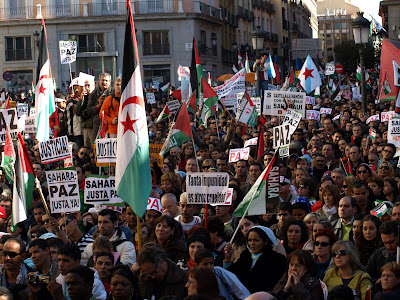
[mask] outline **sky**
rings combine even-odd
[[[381,1],[379,0],[353,0],[350,2],[354,5],[358,6],[364,13],[364,17],[365,17],[370,20],[371,20],[370,13],[375,19],[375,20],[382,24],[382,22],[381,18],[378,13],[379,11],[379,5]]]

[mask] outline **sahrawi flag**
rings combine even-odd
[[[257,119],[257,115],[258,115],[256,107],[253,103],[247,92],[245,92],[240,102],[240,104],[237,119],[239,122],[247,124],[251,126],[251,127],[255,127]]]
[[[8,125],[6,125],[6,130],[4,148],[2,160],[2,166],[5,172],[6,179],[11,183],[13,183],[14,179],[13,169],[14,167],[14,163],[16,159],[16,156],[13,143],[10,134]]]
[[[173,148],[178,147],[187,141],[193,139],[187,107],[185,102],[182,103],[180,110],[175,123],[166,140],[160,152],[161,157],[162,156]]]
[[[161,89],[163,96],[166,96],[169,89],[170,83],[169,81],[168,83],[162,86]]]
[[[233,216],[240,217],[244,215],[248,207],[250,207],[245,215],[258,215],[266,210],[267,188],[267,180],[270,173],[278,177],[277,181],[279,181],[279,167],[275,163],[277,156],[278,150],[273,157],[267,168],[263,171],[247,194],[246,194],[244,198],[239,204],[235,211],[234,210]],[[279,187],[277,191],[277,194],[279,194]]]
[[[164,108],[156,120],[155,123],[157,123],[166,118],[169,116],[170,112],[167,105],[166,104]]]
[[[27,212],[32,202],[32,197],[35,179],[35,176],[30,158],[26,149],[22,135],[18,133],[17,143],[18,147],[17,155],[15,165],[15,176],[13,186],[13,193],[12,216],[11,220],[12,228],[17,224],[27,219]]]
[[[37,68],[37,80],[38,80],[35,91],[35,99],[36,103],[35,108],[36,128],[37,126],[36,135],[36,139],[40,142],[47,141],[50,135],[49,128],[49,119],[51,115],[55,110],[54,95],[54,88],[52,75],[47,44],[47,35],[44,21],[42,18],[42,29],[39,50],[39,56]]]
[[[218,101],[218,96],[216,93],[207,82],[204,78],[202,78],[203,96],[204,100],[202,112],[201,117],[202,125],[203,123],[206,127],[208,126],[207,122],[208,118],[212,116],[214,114],[213,110],[212,110],[214,106]]]
[[[150,168],[149,151],[149,143],[146,116],[141,77],[138,51],[130,1],[131,0],[127,0],[127,17],[124,46],[121,96],[117,137],[118,146],[117,151],[116,176],[116,189],[118,196],[126,202],[132,209],[137,216],[141,217],[145,214],[148,198],[152,189],[152,181]]]
[[[361,68],[358,64],[358,61],[357,64],[356,77],[360,82],[361,80]],[[364,69],[365,81],[367,88],[368,86],[370,87],[371,83],[370,85],[370,80],[368,72],[367,73]]]
[[[303,65],[298,77],[300,84],[306,92],[306,93],[310,93],[318,87],[322,85],[321,78],[317,68],[314,63],[310,56],[308,55],[306,60]]]
[[[382,86],[383,88],[383,90],[386,96],[387,95],[390,93],[391,93],[391,89],[389,81],[386,75],[386,72],[385,74],[385,79]]]

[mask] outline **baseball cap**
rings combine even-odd
[[[311,205],[309,201],[306,197],[302,196],[300,196],[300,197],[294,200],[293,203],[293,204],[298,203],[302,203],[306,204],[309,212],[311,212]]]
[[[0,218],[1,218],[5,220],[7,219],[6,213],[4,208],[1,206],[0,207]]]

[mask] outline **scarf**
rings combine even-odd
[[[262,252],[257,254],[254,254],[250,252],[252,260],[251,270],[253,268],[259,258],[263,253]]]
[[[334,206],[331,208],[329,208],[324,204],[322,208],[324,212],[327,216],[329,221],[333,215],[337,213],[337,209],[336,206]]]

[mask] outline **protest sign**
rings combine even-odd
[[[163,146],[162,144],[149,144],[149,152],[151,156],[152,154],[157,161],[157,165],[161,168],[163,165],[163,159],[160,154],[161,150]]]
[[[276,91],[272,91],[266,90],[264,96],[264,101],[263,114],[267,115],[276,116],[284,116],[286,113],[288,108],[291,108],[305,116],[306,93],[302,92],[294,92]]]
[[[335,65],[330,63],[327,63],[325,67],[325,75],[331,75],[335,73]]]
[[[251,97],[251,99],[253,103],[256,107],[256,108],[258,115],[261,115],[261,97]]]
[[[96,139],[95,141],[95,145],[96,165],[99,166],[104,166],[115,165],[116,161],[117,147],[117,138],[105,138],[103,139]]]
[[[315,120],[319,121],[320,119],[320,112],[316,110],[307,110],[306,119],[309,120]]]
[[[245,88],[245,69],[241,69],[238,73],[235,74],[232,78],[228,80],[223,84],[213,88],[216,93],[218,96],[218,98],[237,98],[237,93],[244,92]]]
[[[211,204],[212,206],[223,205],[229,206],[232,205],[233,188],[228,188],[228,190],[226,198],[224,203],[215,204]]]
[[[73,62],[76,61],[77,46],[77,42],[75,41],[59,41],[60,52],[61,64],[68,64]]]
[[[315,98],[311,96],[306,96],[306,104],[315,105]]]
[[[85,204],[100,204],[105,205],[118,203],[122,203],[124,201],[118,197],[115,188],[115,178],[116,177],[112,176],[90,175],[85,178],[84,201]]]
[[[248,160],[249,156],[250,149],[248,148],[241,148],[239,149],[230,149],[229,154],[229,163],[233,163],[238,161],[239,160]]]
[[[156,90],[160,89],[159,88],[160,82],[156,80],[154,81],[153,82],[153,88]]]
[[[29,116],[25,118],[25,133],[31,134],[32,133],[36,133],[35,118],[34,116]]]
[[[386,122],[390,120],[394,117],[395,113],[394,111],[389,111],[387,112],[382,112],[381,115],[381,122]]]
[[[146,93],[146,97],[148,105],[149,104],[155,104],[156,102],[154,93]]]
[[[380,116],[381,115],[377,114],[375,115],[374,115],[370,117],[366,120],[366,124],[368,124],[372,121],[378,121],[380,120]]]
[[[250,139],[245,142],[244,146],[245,148],[251,146],[253,146],[257,145],[258,141],[258,138],[256,137],[251,139]]]
[[[120,206],[103,205],[95,205],[95,209],[97,206],[98,210],[96,211],[100,212],[101,210],[108,209],[112,210],[119,213],[123,213],[123,211],[124,207]]]
[[[273,127],[273,148],[276,149],[279,147],[279,153],[280,157],[285,157],[289,156],[290,133],[290,127],[289,123],[284,125],[280,125],[280,126]]]
[[[149,196],[147,205],[146,210],[155,210],[161,213],[163,212],[163,211],[160,199],[156,198],[150,197]]]
[[[23,115],[28,116],[29,114],[29,105],[26,103],[18,103],[17,106],[17,117],[19,118],[23,116]]]
[[[180,101],[178,100],[171,100],[173,101],[168,101],[166,104],[170,112],[172,112],[178,110],[180,107]]]
[[[4,143],[5,139],[6,127],[6,125],[8,125],[12,139],[16,139],[18,131],[19,131],[18,127],[17,118],[17,113],[15,108],[11,108],[13,109],[4,109],[0,110],[0,124],[1,130],[0,143]]]
[[[361,97],[360,86],[355,86],[357,87],[353,87],[352,90],[353,98],[354,100],[358,100],[362,98]]]
[[[51,213],[71,212],[75,212],[80,210],[80,201],[78,179],[77,175],[77,171],[73,170],[57,170],[55,171],[46,171],[46,176],[48,187],[50,199],[50,203]]]
[[[320,114],[326,114],[330,115],[332,112],[332,108],[326,108],[322,107],[321,109],[320,107]]]
[[[197,173],[187,173],[186,180],[187,202],[189,204],[217,204],[224,203],[226,199],[228,191],[229,183],[229,174],[224,172],[218,173],[214,172],[210,173],[195,172]]]
[[[68,144],[68,140],[67,136],[61,136],[63,137],[58,137],[44,142],[40,142],[39,145],[39,149],[42,163],[49,163],[59,161],[64,159],[70,156]]]
[[[70,156],[68,158],[64,159],[64,168],[74,167],[73,166],[73,160],[72,156],[73,146],[74,145],[70,144],[68,145],[69,149]]]
[[[35,116],[35,107],[31,107],[29,112],[29,116]]]
[[[290,126],[290,133],[288,134],[292,135],[296,128],[297,128],[300,121],[302,117],[299,113],[292,109],[288,109],[283,121],[283,125],[285,124],[289,124]]]
[[[388,143],[391,143],[395,145],[397,147],[395,148],[400,148],[400,117],[394,117],[389,121],[388,128],[388,132],[387,137]]]

